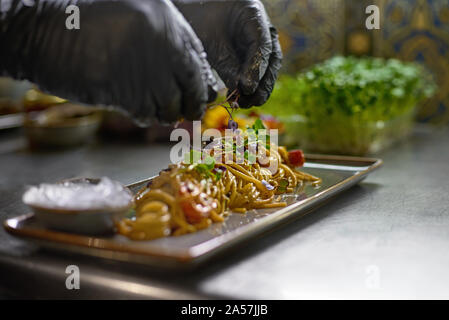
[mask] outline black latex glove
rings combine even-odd
[[[169,0],[142,1],[138,0],[82,0],[74,1],[34,0],[34,5],[26,6],[22,0],[13,0],[10,8],[4,8],[8,1],[1,1],[3,11],[0,21],[0,73],[36,83],[42,90],[78,102],[120,107],[135,118],[140,125],[149,125],[154,118],[167,123],[176,121],[182,117],[192,120],[200,118],[208,100],[208,89],[216,85],[200,41],[182,15]],[[68,4],[76,4],[80,10],[80,30],[70,30],[66,29],[66,19],[70,16],[64,12]]]
[[[281,66],[282,54],[276,29],[272,26],[266,13],[263,4],[258,0],[173,0],[173,2],[183,14],[191,25],[202,42],[208,55],[208,59],[211,65],[218,73],[230,91],[238,89],[240,96],[239,103],[241,107],[259,106],[266,102],[270,95],[277,77],[277,73]]]

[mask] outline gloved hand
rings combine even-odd
[[[276,29],[272,26],[266,13],[263,4],[258,0],[172,0],[191,25],[202,42],[208,55],[208,59],[211,65],[215,69],[230,91],[238,89],[240,96],[239,103],[241,107],[259,106],[266,102],[272,91],[282,59],[282,54]]]
[[[2,2],[2,14],[0,21],[0,73],[22,79],[27,79],[37,84],[43,90],[70,100],[85,103],[119,107],[132,116],[142,125],[149,125],[154,118],[167,123],[175,121],[182,117],[192,120],[200,118],[208,100],[216,98],[212,89],[208,98],[208,89],[215,88],[216,82],[213,76],[201,43],[182,15],[169,0],[142,1],[138,0],[80,0],[76,1],[34,0],[34,5],[25,5],[31,1],[13,0],[10,8],[3,7],[7,2]],[[70,16],[64,12],[68,4],[76,4],[80,10],[80,30],[67,30],[65,20]]]

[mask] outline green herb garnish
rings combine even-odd
[[[207,179],[210,178],[215,179],[217,182],[222,176],[222,172],[219,170],[214,170],[215,166],[215,159],[207,154],[203,162],[199,162],[202,160],[203,156],[201,152],[196,150],[192,149],[189,153],[185,154],[185,163],[190,164],[189,168],[197,171],[202,177]]]
[[[252,124],[252,128],[255,132],[257,136],[258,133],[258,130],[262,129],[266,129],[266,128],[261,120],[262,119],[257,119],[253,125]]]
[[[282,179],[279,183],[278,191],[282,192],[286,192],[286,189],[288,185],[289,184],[287,179]]]

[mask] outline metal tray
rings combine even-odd
[[[130,240],[120,235],[105,237],[94,237],[60,232],[46,229],[30,214],[24,215],[6,220],[4,224],[5,229],[11,234],[37,242],[43,246],[68,251],[75,251],[80,253],[103,258],[166,267],[188,267],[196,266],[223,251],[247,239],[270,229],[293,218],[301,217],[308,213],[328,199],[356,184],[365,178],[368,174],[382,165],[382,160],[378,159],[337,156],[308,155],[306,164],[302,170],[322,178],[322,184],[318,187],[307,185],[293,194],[285,195],[288,206],[284,208],[257,210],[250,211],[245,214],[233,213],[222,223],[217,223],[204,230],[195,233],[174,237],[162,238],[144,242]],[[128,186],[134,193],[151,179],[147,179]]]

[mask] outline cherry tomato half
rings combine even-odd
[[[198,187],[190,183],[184,183],[180,188],[179,193],[181,198],[179,202],[181,208],[188,222],[193,224],[201,222],[202,219],[209,217],[211,211],[217,207],[216,202],[208,197],[207,194],[200,192]]]
[[[298,149],[299,150],[292,150],[288,152],[288,156],[289,164],[296,167],[300,167],[304,165],[305,159],[305,157],[303,151]]]

